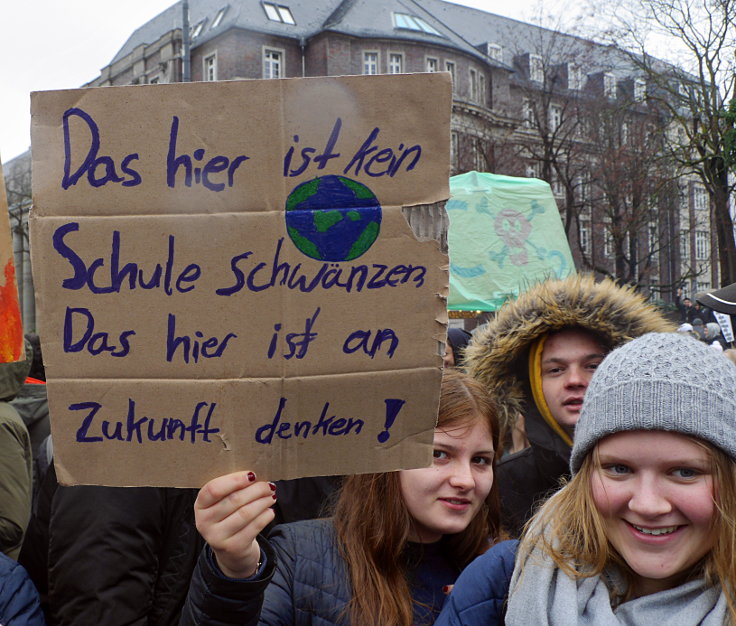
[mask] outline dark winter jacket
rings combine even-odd
[[[502,502],[502,520],[512,535],[518,535],[522,526],[530,517],[536,504],[558,486],[560,479],[568,476],[570,448],[541,417],[531,396],[528,371],[529,350],[535,341],[545,334],[570,328],[580,328],[592,331],[609,350],[645,333],[673,331],[675,327],[631,288],[619,286],[607,279],[597,283],[589,276],[573,276],[563,280],[548,281],[535,286],[501,307],[496,316],[484,329],[476,332],[466,351],[466,366],[469,373],[485,384],[499,405],[499,416],[505,431],[509,433],[518,415],[524,415],[529,448],[501,460],[496,471]]]
[[[49,601],[54,624],[67,625],[113,626],[117,625],[164,626],[177,623],[187,593],[190,577],[204,543],[194,526],[193,507],[197,490],[151,487],[129,488],[87,486],[59,487],[53,495],[49,533]]]
[[[494,626],[503,623],[506,602],[513,570],[518,541],[514,540],[499,543],[468,565],[458,579],[437,621],[434,626]]]
[[[330,520],[314,520],[278,526],[268,539],[272,549],[265,548],[266,567],[256,581],[237,581],[225,578],[217,569],[209,547],[202,554],[194,574],[181,622],[183,626],[213,626],[262,624],[269,625],[325,626],[339,624],[343,626],[349,624],[348,604],[352,594],[346,564],[339,552],[333,524]],[[413,574],[420,571],[431,570],[434,595],[433,603],[438,612],[445,599],[442,588],[453,583],[459,572],[447,563],[438,566],[436,550],[427,546],[427,554],[415,562],[409,572],[410,588],[415,599],[421,594],[423,601],[428,601],[424,578],[421,584]],[[415,617],[418,623],[432,622],[427,611],[415,606]],[[259,618],[257,612],[263,602]]]
[[[0,554],[0,623],[4,626],[42,626],[46,623],[40,606],[38,593],[23,567],[5,555]]]

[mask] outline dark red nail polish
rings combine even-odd
[[[270,482],[268,483],[271,490],[275,492],[276,490],[276,485],[274,483]]]
[[[445,595],[446,594],[450,591],[450,589],[449,585],[445,585],[447,586],[443,586],[442,591]]]
[[[251,471],[252,472],[248,472],[247,477],[250,482],[254,482],[256,479],[256,475]]]
[[[275,493],[273,494],[272,495],[273,500],[277,500],[277,496]]]

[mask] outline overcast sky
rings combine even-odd
[[[176,0],[2,0],[0,11],[0,156],[5,163],[30,147],[30,91],[75,88],[97,77],[101,68],[107,65],[135,29],[171,5]],[[519,19],[529,19],[535,14],[540,0],[454,0],[458,3]],[[547,0],[544,4],[546,12],[558,2]]]

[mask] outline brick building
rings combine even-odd
[[[715,240],[708,195],[698,181],[672,176],[672,168],[660,167],[661,146],[672,129],[649,95],[647,79],[618,52],[590,40],[438,0],[188,0],[188,29],[183,28],[185,0],[180,0],[132,33],[115,57],[88,86],[170,83],[182,81],[188,64],[192,81],[442,71],[452,74],[454,95],[451,144],[452,173],[476,170],[547,179],[555,193],[578,269],[611,275],[636,285],[653,298],[670,300],[675,287],[682,284],[688,294],[718,286]],[[437,228],[443,228],[440,216],[427,215]]]

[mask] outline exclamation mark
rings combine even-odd
[[[385,399],[386,411],[385,430],[380,433],[377,438],[380,443],[385,443],[390,437],[389,429],[393,424],[399,412],[405,403],[405,400],[395,399]]]

